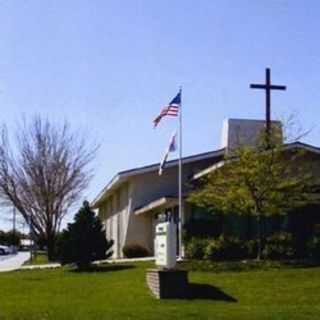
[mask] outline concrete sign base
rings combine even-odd
[[[179,298],[183,298],[187,297],[188,293],[188,272],[181,270],[170,270],[152,269],[148,269],[146,273],[146,278],[148,287],[156,298],[161,299]]]

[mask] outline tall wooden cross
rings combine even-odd
[[[286,86],[280,85],[275,85],[271,84],[271,73],[270,68],[266,68],[265,79],[265,84],[251,84],[250,87],[252,89],[261,89],[265,90],[266,94],[266,135],[268,145],[270,143],[271,125],[271,90],[286,90]]]

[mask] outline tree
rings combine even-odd
[[[263,134],[259,138],[256,147],[244,146],[240,147],[226,157],[222,163],[205,178],[201,180],[196,190],[190,194],[189,201],[199,206],[210,208],[227,214],[232,213],[255,216],[258,223],[258,254],[256,258],[260,259],[262,251],[264,236],[262,232],[262,217],[285,214],[292,209],[314,202],[319,202],[315,194],[318,183],[312,176],[312,163],[304,161],[305,152],[297,149],[286,149],[286,145],[281,143],[277,133],[274,131],[269,142]]]
[[[75,263],[79,269],[88,269],[93,261],[105,259],[109,258],[114,253],[110,250],[113,244],[113,240],[108,241],[105,235],[105,231],[100,220],[91,209],[88,202],[84,201],[83,206],[76,215],[74,223],[68,224],[67,230],[63,231],[58,242],[58,257],[62,264]]]
[[[6,232],[0,230],[0,244],[3,244],[11,246],[17,246],[17,248],[20,244],[21,239],[23,239],[24,235],[21,233],[17,231],[11,230]]]
[[[35,238],[45,239],[49,259],[53,259],[56,236],[62,221],[68,211],[79,199],[82,193],[87,186],[92,176],[92,170],[88,167],[94,157],[97,150],[95,146],[89,147],[84,139],[79,138],[79,134],[71,132],[70,125],[66,121],[60,126],[53,124],[47,119],[36,116],[29,122],[25,121],[17,130],[15,144],[11,146],[7,128],[3,126],[0,138],[0,194],[1,204],[5,206],[14,206],[31,228],[31,232]]]

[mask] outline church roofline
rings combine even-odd
[[[159,169],[160,163],[155,163],[150,165],[135,168],[129,170],[121,171],[115,175],[92,202],[91,204],[93,208],[97,208],[97,206],[107,195],[107,193],[122,183],[126,181],[127,178],[141,174],[155,171]],[[183,164],[191,163],[197,161],[208,159],[215,157],[223,156],[225,153],[225,148],[218,149],[218,150],[197,154],[181,158]],[[179,159],[175,159],[166,162],[166,168],[177,166],[179,162]]]
[[[304,149],[308,151],[320,154],[320,147],[318,147],[305,143],[298,141],[290,143],[286,144],[285,145],[284,149],[292,149],[296,147],[299,147]]]
[[[249,121],[254,122],[265,123],[266,121],[267,120],[259,119],[242,118],[225,118],[224,121],[230,121],[247,122]],[[279,120],[272,120],[271,123],[281,123],[281,124],[283,123]]]
[[[320,154],[320,148],[309,144],[298,141],[290,143],[284,145],[283,150],[288,150],[298,148],[304,149],[304,150],[318,154]],[[193,176],[192,180],[196,180],[202,178],[202,177],[207,175],[211,172],[221,167],[225,164],[225,160],[222,160],[218,162],[199,172]]]
[[[214,157],[222,156],[225,152],[225,148],[224,148],[217,150],[198,154],[185,157],[182,158],[183,165],[184,164],[191,163],[191,162],[208,159]],[[155,171],[153,170],[158,170],[159,168],[160,163],[155,163],[150,165],[149,165],[119,172],[118,175],[125,176],[130,176]],[[174,160],[167,161],[165,167],[167,168],[172,167],[178,165],[179,159],[172,159]]]
[[[129,170],[121,171],[115,175],[92,202],[91,204],[93,208],[97,208],[101,201],[102,201],[107,197],[109,192],[116,188],[130,177],[155,171],[159,169],[159,163],[149,165],[135,168]],[[203,160],[215,157],[223,156],[225,153],[225,148],[217,150],[198,154],[185,157],[182,159],[183,164],[191,163],[195,161]],[[320,148],[309,144],[297,141],[297,142],[288,143],[284,147],[285,150],[297,148],[302,148],[308,151],[315,153],[320,154]],[[193,178],[198,179],[216,168],[221,166],[220,162],[203,170],[196,174]],[[178,165],[178,159],[167,161],[166,168],[174,167],[174,166]]]

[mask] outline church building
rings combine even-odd
[[[114,258],[123,258],[122,250],[125,245],[138,244],[148,250],[150,255],[154,255],[154,233],[158,215],[169,210],[173,215],[178,216],[178,160],[167,161],[162,176],[158,175],[159,163],[154,164],[119,172],[108,183],[92,203],[92,207],[97,210],[99,215],[105,226],[107,239],[114,239]],[[255,143],[257,135],[265,128],[265,121],[261,120],[233,119],[226,119],[223,125],[220,149],[182,158],[183,168],[182,182],[183,186],[183,211],[186,224],[191,223],[201,217],[207,217],[202,212],[199,216],[199,208],[194,207],[185,200],[191,189],[192,182],[208,173],[222,163],[226,152],[240,145],[251,145]],[[298,226],[305,224],[304,232],[313,232],[313,228],[320,225],[320,215],[316,208],[307,212],[302,212],[294,223]],[[305,150],[306,162],[309,158],[318,162],[320,175],[320,148],[300,142],[295,142],[284,146],[286,150],[299,149]],[[248,230],[248,226],[236,220],[240,217],[230,216],[225,223],[230,231],[245,234]],[[221,222],[217,221],[208,213],[208,222],[211,218],[211,224],[206,222],[202,225],[204,229],[210,227],[218,233],[226,229],[221,227]],[[273,121],[273,125],[281,128],[281,122]]]

